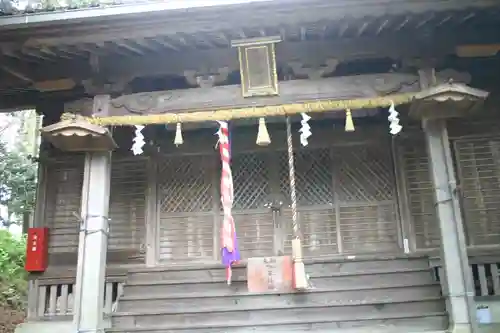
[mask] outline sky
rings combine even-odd
[[[21,125],[19,121],[15,118],[9,117],[9,114],[4,113],[0,113],[0,140],[6,143],[9,148],[13,146],[18,138],[17,135]]]
[[[21,125],[19,121],[16,121],[16,119],[12,120],[13,118],[9,117],[9,115],[4,113],[0,113],[0,129],[1,131],[0,136],[0,140],[6,142],[8,148],[12,148],[15,144],[18,137],[18,132]],[[22,227],[17,225],[12,225],[8,228],[10,232],[16,235],[22,235]],[[6,207],[0,205],[0,216],[6,219],[7,211]],[[0,227],[1,228],[6,228],[4,227]]]

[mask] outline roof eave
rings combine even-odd
[[[200,0],[172,0],[165,2],[155,2],[138,4],[122,5],[76,9],[47,12],[33,13],[21,15],[5,16],[0,19],[0,27],[16,28],[21,26],[25,28],[32,25],[70,21],[119,16],[177,10],[186,10],[195,8],[218,7],[263,2],[271,2],[275,0],[219,0],[211,2]]]
[[[212,1],[200,0],[169,0],[158,2],[152,2],[140,4],[128,4],[96,7],[92,8],[73,9],[8,16],[0,17],[0,29],[9,29],[26,28],[45,25],[89,21],[114,17],[118,19],[127,16],[131,17],[146,13],[189,12],[212,8],[228,9],[234,7],[249,5],[264,5],[259,7],[271,6],[273,10],[313,8],[312,7],[337,10],[342,9],[342,16],[348,12],[354,16],[377,15],[373,13],[374,6],[380,6],[381,10],[379,14],[387,13],[383,6],[391,5],[391,14],[409,12],[422,13],[431,9],[436,12],[454,10],[489,8],[499,5],[498,0],[477,0],[472,4],[468,1],[457,0],[453,1],[445,0],[422,0],[416,3],[410,0],[385,0],[382,5],[379,0],[314,0],[216,0]]]

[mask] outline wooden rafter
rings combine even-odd
[[[25,74],[6,65],[2,65],[1,68],[2,70],[11,75],[17,78],[26,83],[33,83],[33,80]]]

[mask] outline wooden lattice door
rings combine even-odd
[[[340,251],[346,253],[381,252],[396,252],[400,250],[399,233],[399,225],[397,215],[397,205],[394,173],[390,149],[380,143],[338,147],[333,148],[332,152],[334,173],[335,209],[341,237],[339,244]]]
[[[233,212],[242,259],[253,257],[270,256],[277,255],[283,252],[284,242],[281,229],[280,201],[279,186],[277,175],[277,165],[273,153],[263,152],[257,152],[237,154],[233,156],[232,166],[234,182],[234,199]]]
[[[304,253],[305,257],[331,256],[340,253],[389,252],[400,251],[399,238],[399,226],[396,212],[397,208],[394,173],[390,150],[380,145],[359,145],[337,146],[329,148],[317,148],[298,150],[295,155],[296,178],[298,209],[298,220],[303,238]],[[284,194],[289,195],[288,166],[286,154],[282,157],[281,170],[281,189]],[[287,237],[291,239],[291,216],[289,208],[285,210]]]
[[[214,201],[216,197],[214,190],[214,171],[215,161],[214,156],[207,156],[194,155],[190,156],[169,156],[162,159],[158,162],[157,179],[157,210],[159,230],[159,257],[160,261],[178,262],[187,260],[192,261],[212,261],[217,258],[215,238],[216,220],[214,210]]]
[[[303,254],[307,257],[327,256],[338,253],[338,230],[336,220],[334,201],[333,178],[331,152],[330,148],[318,148],[314,149],[304,149],[296,151],[295,158],[296,191],[298,207],[298,220],[303,240]],[[282,193],[287,199],[290,195],[290,189],[288,156],[287,152],[280,152],[280,185]],[[291,208],[287,204],[283,210],[282,222],[286,240],[285,252],[291,254],[292,224]],[[285,201],[289,204],[289,198]]]

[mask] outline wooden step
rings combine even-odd
[[[238,327],[251,324],[260,326],[279,325],[285,322],[296,324],[302,323],[305,319],[315,322],[341,322],[375,320],[382,320],[391,318],[420,316],[427,313],[441,313],[445,311],[443,301],[439,298],[430,298],[426,300],[389,303],[380,302],[369,304],[357,304],[334,307],[321,305],[317,306],[289,306],[285,308],[241,310],[233,310],[229,304],[226,310],[206,312],[202,307],[193,309],[189,312],[166,312],[161,310],[137,313],[115,313],[112,318],[113,327],[132,328],[162,327],[166,330],[175,329],[225,327]]]
[[[389,257],[346,257],[349,259],[334,259],[316,260],[313,262],[306,263],[306,273],[313,277],[318,276],[325,276],[339,274],[349,274],[375,272],[379,273],[386,272],[409,269],[429,269],[429,265],[428,261],[425,257],[403,256],[393,256]],[[181,283],[185,281],[198,282],[216,282],[225,280],[225,269],[220,265],[185,265],[187,266],[145,268],[137,269],[130,272],[128,279],[130,283],[138,283],[142,282],[147,283],[151,281],[163,281],[169,283]],[[238,281],[242,281],[246,279],[246,267],[242,265],[234,268],[233,273],[234,280]]]
[[[426,285],[434,282],[430,271],[428,268],[424,270],[420,269],[406,269],[389,272],[376,272],[376,271],[360,273],[312,273],[310,276],[313,287],[320,289],[325,288],[339,290],[348,290],[368,286],[375,288],[394,287],[412,285]],[[124,288],[124,295],[129,296],[165,295],[174,296],[180,294],[194,293],[224,296],[247,291],[246,278],[240,276],[238,280],[234,280],[231,286],[227,285],[224,277],[210,282],[203,282],[187,280],[179,282],[175,282],[160,280],[152,280],[156,276],[152,276],[150,281],[128,281]]]
[[[159,327],[153,327],[147,328],[143,327],[122,329],[118,328],[107,329],[106,332],[111,333],[131,333],[135,332],[160,333],[247,333],[255,332],[268,333],[282,333],[286,332],[303,333],[309,332],[320,333],[445,333],[448,326],[448,319],[445,313],[434,313],[424,315],[400,317],[395,316],[393,318],[381,320],[377,319],[373,320],[357,321],[336,321],[316,322],[305,320],[301,323],[283,323],[276,325],[233,326],[186,328],[171,328],[167,329]]]
[[[273,293],[261,293],[257,294],[244,291],[222,296],[211,293],[200,294],[194,293],[171,295],[142,295],[130,296],[126,295],[120,299],[118,310],[122,312],[140,312],[154,310],[179,313],[190,313],[194,308],[196,312],[205,311],[248,310],[283,308],[292,308],[296,306],[330,306],[335,307],[347,305],[356,305],[378,303],[401,302],[412,300],[416,301],[431,298],[439,298],[441,290],[439,285],[430,284],[414,286],[408,285],[395,288],[379,288],[363,287],[349,290],[321,289],[316,289],[301,293],[289,293],[285,294]]]
[[[288,293],[277,292],[251,293],[247,291],[245,264],[234,268],[232,286],[225,284],[225,270],[220,264],[204,265],[187,265],[172,267],[138,268],[129,272],[123,295],[118,302],[118,312],[112,315],[113,328],[108,332],[195,333],[303,332],[346,333],[419,333],[446,329],[448,325],[444,301],[441,296],[441,287],[434,281],[426,256],[369,256],[315,260],[306,263],[306,269],[314,288],[306,292]]]

